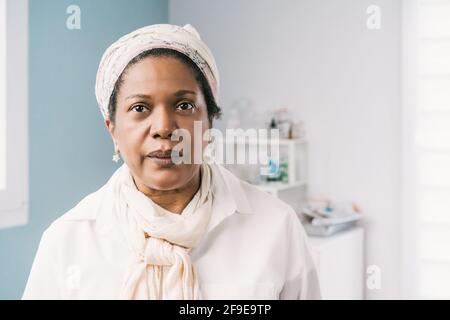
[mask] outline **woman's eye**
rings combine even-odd
[[[145,112],[145,111],[149,109],[143,105],[136,105],[132,107],[132,110],[139,113]]]
[[[185,102],[182,103],[177,106],[177,110],[178,109],[182,111],[189,110],[195,108],[195,106],[193,104]]]

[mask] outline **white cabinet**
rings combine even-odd
[[[323,299],[364,299],[364,230],[360,226],[328,237],[309,237],[309,241],[318,272]]]

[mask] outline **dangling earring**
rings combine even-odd
[[[114,142],[114,146],[115,150],[113,155],[112,160],[113,161],[117,163],[121,159],[120,156],[120,152],[118,148],[118,146],[116,142]]]
[[[212,139],[210,138],[207,142],[203,155],[203,162],[209,164],[213,163],[214,161],[214,155],[213,157],[214,151],[214,144],[212,143]]]

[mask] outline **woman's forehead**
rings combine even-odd
[[[189,80],[195,82],[195,76],[193,71],[185,63],[174,57],[149,57],[137,62],[128,68],[124,75],[124,78],[131,79],[135,81],[153,80],[155,79],[162,80],[167,79],[172,80],[185,81]]]
[[[122,92],[126,92],[127,96],[131,94],[145,94],[152,95],[152,91],[167,91],[175,94],[184,91],[198,92],[200,90],[194,74],[192,70],[182,62],[175,58],[161,57],[151,57],[142,60],[133,65],[124,73],[122,81]]]

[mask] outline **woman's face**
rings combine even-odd
[[[207,108],[203,94],[192,70],[178,59],[171,57],[148,57],[129,67],[122,77],[123,81],[117,96],[115,123],[111,123],[107,119],[106,124],[120,151],[122,157],[132,173],[137,185],[158,190],[170,190],[182,188],[195,178],[199,171],[199,164],[194,164],[193,158],[190,164],[165,164],[159,159],[148,155],[156,150],[171,151],[180,141],[171,141],[171,135],[175,129],[185,129],[190,133],[191,141],[191,155],[194,155],[193,140],[201,138],[194,135],[194,121],[202,121],[202,133],[209,128]],[[207,143],[202,142],[202,153]]]

